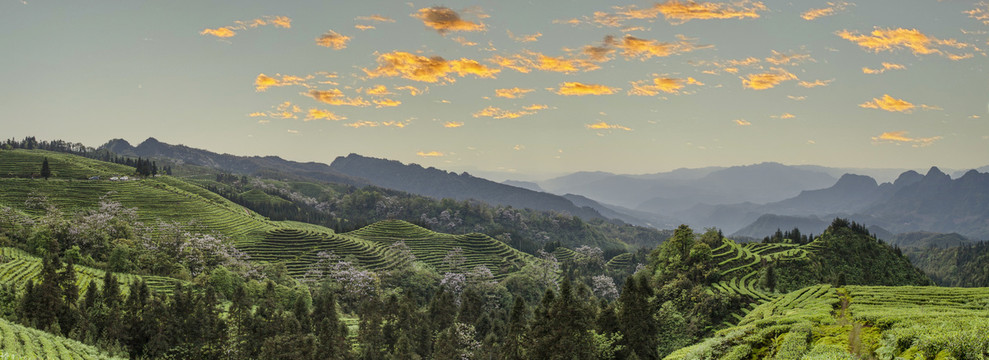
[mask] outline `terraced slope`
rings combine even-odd
[[[119,359],[108,356],[93,346],[83,344],[77,341],[53,335],[43,331],[25,327],[0,318],[0,359],[55,359],[60,360]]]
[[[28,280],[41,281],[40,277],[43,264],[42,259],[15,248],[0,247],[0,284],[12,284],[19,288],[25,286]],[[181,281],[172,278],[155,276],[142,276],[129,274],[115,273],[122,292],[127,293],[130,285],[136,281],[142,280],[147,283],[148,287],[155,291],[170,294]],[[90,284],[95,282],[102,287],[106,271],[83,266],[75,266],[76,272],[76,284],[80,290],[86,289]]]
[[[339,257],[356,259],[360,266],[377,271],[390,269],[408,260],[402,259],[391,251],[387,247],[377,243],[350,236],[335,234],[328,229],[311,226],[300,227],[293,223],[284,223],[282,227],[275,228],[265,232],[262,240],[239,246],[243,250],[249,254],[253,260],[269,262],[284,262],[291,276],[302,276],[308,269],[310,265],[316,263],[320,252],[330,252]]]
[[[96,160],[68,154],[39,150],[30,150],[19,149],[15,150],[0,150],[0,178],[23,178],[40,177],[41,165],[44,159],[48,159],[53,178],[84,180],[96,176],[107,179],[112,176],[132,175],[136,170],[132,167]]]
[[[786,294],[755,308],[737,325],[718,331],[715,335],[697,344],[678,350],[667,356],[666,360],[695,359],[849,359],[867,358],[890,359],[984,359],[989,351],[989,288],[968,288],[851,286],[835,289],[828,285],[816,285]]]
[[[468,270],[480,265],[484,265],[493,272],[496,278],[500,279],[517,270],[530,261],[536,261],[534,257],[510,247],[502,242],[483,234],[475,233],[457,235],[437,233],[404,221],[388,219],[345,234],[350,237],[366,240],[386,247],[403,240],[418,260],[425,263],[441,272],[449,271],[444,259],[449,251],[456,247],[461,248],[466,261],[464,265]]]

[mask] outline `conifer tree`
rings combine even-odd
[[[45,157],[42,164],[40,172],[40,175],[46,180],[48,180],[51,175],[51,171],[47,157]]]

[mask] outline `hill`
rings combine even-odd
[[[829,225],[826,221],[813,217],[807,217],[789,216],[770,214],[766,214],[761,216],[753,223],[733,233],[732,236],[748,237],[753,238],[762,238],[782,229],[789,230],[794,228],[798,228],[803,232],[814,234],[815,233],[819,234],[825,230]]]
[[[396,161],[366,157],[355,154],[351,154],[345,157],[338,157],[329,165],[332,170],[351,176],[365,179],[378,186],[432,197],[437,199],[448,198],[459,200],[475,199],[491,205],[501,205],[538,210],[559,212],[581,217],[586,220],[598,218],[602,218],[601,214],[590,208],[576,206],[565,198],[550,194],[498,183],[472,176],[466,173],[458,174],[433,168],[424,168],[417,164],[406,165]]]
[[[84,360],[121,359],[109,355],[93,346],[84,344],[77,341],[53,335],[43,331],[23,326],[0,318],[0,354],[0,358],[7,359],[42,359],[71,360],[80,359]]]
[[[835,288],[828,285],[816,285],[791,292],[755,308],[736,325],[720,330],[715,335],[696,344],[676,351],[664,358],[668,360],[717,358],[724,359],[770,358],[777,359],[835,359],[880,358],[974,359],[983,357],[989,350],[984,336],[989,330],[989,311],[984,304],[989,292],[987,288],[969,289],[926,287],[851,286]]]

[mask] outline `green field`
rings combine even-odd
[[[720,330],[713,336],[695,345],[678,350],[667,356],[667,360],[690,359],[984,359],[989,353],[989,288],[970,288],[851,286],[835,289],[828,285],[816,285],[786,294],[756,307],[735,326]]]
[[[81,343],[77,341],[53,335],[43,331],[26,327],[4,320],[0,318],[0,359],[56,359],[73,360],[80,359],[84,360],[93,359],[119,359],[115,357],[107,356],[95,347]]]

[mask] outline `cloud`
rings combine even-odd
[[[346,117],[338,115],[332,112],[315,108],[309,108],[307,116],[302,120],[306,121],[321,120],[331,120],[335,121],[348,119]]]
[[[495,89],[495,95],[498,97],[514,99],[517,98],[523,98],[527,93],[535,91],[532,89],[523,89],[516,87],[512,88],[500,89]]]
[[[276,119],[297,119],[298,117],[296,114],[302,111],[300,107],[291,103],[292,102],[286,101],[276,106],[275,106],[273,111],[268,111],[265,116]],[[252,113],[250,116],[254,117],[257,116],[263,116],[258,113]]]
[[[364,25],[358,24],[353,26],[355,27],[353,28],[364,31],[367,30],[371,30],[376,29],[376,27],[371,25]]]
[[[901,99],[897,99],[885,93],[882,99],[877,98],[859,105],[860,107],[865,108],[879,109],[891,112],[898,112],[911,113],[916,106],[909,102]]]
[[[806,20],[813,20],[820,17],[830,16],[844,10],[849,6],[854,6],[854,4],[846,2],[842,2],[834,3],[829,2],[827,7],[824,8],[810,9],[801,14],[801,17]]]
[[[287,132],[293,134],[298,134],[299,132],[298,130],[288,129]]]
[[[420,89],[413,86],[399,86],[401,87],[396,87],[395,90],[399,90],[408,91],[411,96],[417,96],[423,93],[428,90],[428,88],[424,89]]]
[[[260,112],[253,112],[247,115],[250,117],[266,117],[267,115],[266,113]]]
[[[369,121],[364,120],[366,121],[360,121],[344,124],[344,126],[356,128],[367,127],[377,127],[381,125],[377,122]]]
[[[513,119],[528,115],[535,114],[538,110],[542,110],[548,108],[544,105],[538,105],[534,104],[529,106],[524,107],[523,110],[515,111],[506,110],[493,106],[489,106],[471,115],[476,118],[483,117],[491,117],[495,119]]]
[[[968,15],[971,18],[980,21],[985,25],[989,25],[989,4],[983,2],[978,4],[979,6],[983,6],[986,8],[977,8],[970,10],[961,12]]]
[[[812,82],[804,81],[802,81],[798,82],[798,85],[805,88],[809,88],[825,86],[831,85],[829,84],[834,81],[834,79],[826,80],[821,80],[819,79]]]
[[[365,94],[377,96],[391,95],[392,93],[388,90],[386,86],[382,85],[376,85],[374,86],[369,88],[365,90],[364,91]]]
[[[774,65],[780,66],[781,65],[796,65],[800,63],[808,60],[813,61],[809,54],[785,54],[772,50],[772,56],[765,58],[766,61]]]
[[[538,33],[527,35],[519,35],[517,36],[510,31],[506,29],[508,37],[517,42],[523,43],[534,42],[538,41],[538,38],[542,36],[542,33],[536,32]]]
[[[534,104],[523,107],[524,110],[529,111],[536,111],[541,110],[548,109],[548,106],[543,104]]]
[[[952,39],[943,40],[928,36],[915,29],[906,29],[902,28],[890,29],[877,28],[868,35],[863,35],[846,30],[839,31],[835,34],[844,39],[854,42],[864,49],[873,51],[877,53],[881,51],[892,51],[905,48],[910,50],[916,55],[937,54],[947,56],[953,60],[958,60],[969,57],[965,55],[949,54],[938,47],[949,47],[959,49],[971,47],[971,45]]]
[[[468,40],[464,37],[460,36],[450,39],[452,40],[463,46],[475,46],[479,44]]]
[[[605,55],[614,51],[603,47],[598,47],[588,46],[581,51],[587,58],[568,57],[561,56],[555,57],[536,52],[526,51],[520,54],[516,54],[509,56],[496,56],[487,60],[501,67],[514,70],[523,73],[528,73],[535,69],[543,71],[564,73],[568,74],[580,71],[590,71],[599,69],[601,67],[595,62],[608,61]]]
[[[788,119],[795,118],[796,116],[792,114],[788,113],[784,113],[780,115],[774,115],[770,116],[770,118],[779,119]]]
[[[751,124],[750,122],[743,119],[735,119],[734,122],[739,126],[750,126]]]
[[[649,8],[641,9],[630,7],[622,9],[618,14],[627,19],[655,19],[661,13],[670,24],[681,24],[691,20],[700,19],[731,19],[760,18],[759,12],[768,11],[768,9],[763,3],[744,0],[732,3],[702,2],[670,0],[664,3],[658,3]]]
[[[345,105],[361,107],[368,106],[371,104],[359,97],[353,98],[349,98],[344,95],[343,92],[338,89],[324,90],[316,90],[314,89],[309,91],[306,95],[320,102],[336,106],[340,106]]]
[[[429,8],[423,8],[411,16],[421,19],[427,27],[432,28],[441,34],[444,34],[451,31],[465,31],[469,32],[478,31],[482,31],[486,29],[484,23],[463,20],[457,12],[445,7],[438,6]]]
[[[418,151],[416,154],[421,157],[441,157],[445,156],[445,154],[441,152],[437,151],[430,151],[426,152],[422,151]]]
[[[747,78],[742,78],[743,87],[756,90],[763,90],[772,88],[784,81],[793,80],[797,80],[797,77],[793,74],[781,68],[769,68],[773,72],[754,74],[749,74]]]
[[[461,127],[465,124],[462,122],[451,121],[443,124],[444,127],[447,128],[456,128]]]
[[[235,36],[239,30],[245,30],[249,28],[256,28],[261,26],[272,25],[278,28],[290,28],[292,19],[284,16],[262,16],[264,17],[243,21],[234,21],[235,25],[230,25],[213,29],[207,28],[201,31],[199,35],[211,35],[220,38],[229,38]]]
[[[630,82],[633,88],[628,91],[628,95],[649,96],[655,96],[661,92],[673,94],[679,94],[681,89],[689,84],[694,85],[704,85],[691,77],[684,79],[665,77],[655,77],[650,85],[647,80]]]
[[[525,149],[525,146],[520,144],[517,144],[513,146],[513,150],[520,151]]]
[[[905,131],[892,131],[890,132],[884,132],[878,136],[872,137],[872,141],[876,143],[889,143],[902,144],[904,143],[909,144],[913,147],[926,147],[943,138],[941,136],[937,136],[925,138],[912,138],[907,136],[909,132]]]
[[[872,69],[867,67],[863,67],[862,70],[864,74],[879,74],[883,73],[888,70],[901,70],[907,68],[903,65],[892,63],[882,62],[882,68]]]
[[[316,43],[320,46],[322,46],[339,50],[346,48],[348,42],[351,38],[347,36],[342,35],[331,30],[316,39]]]
[[[390,99],[376,99],[371,101],[376,105],[376,108],[389,107],[396,107],[400,105],[401,101]]]
[[[384,16],[376,14],[368,16],[359,16],[354,20],[367,21],[386,22],[390,23],[394,23],[395,21],[394,19]]]
[[[613,94],[620,89],[598,84],[585,84],[577,82],[565,82],[560,84],[558,89],[556,90],[556,94],[568,96],[599,95],[608,95]]]
[[[655,40],[644,39],[626,35],[621,41],[617,41],[610,37],[606,38],[606,42],[610,43],[622,50],[622,55],[629,59],[634,58],[645,60],[654,57],[662,57],[689,52],[700,49],[712,48],[714,45],[696,45],[696,39],[691,39],[678,34],[678,42],[662,42]]]
[[[399,77],[422,82],[454,82],[453,74],[463,77],[469,74],[482,78],[493,78],[500,70],[487,67],[473,60],[463,58],[459,60],[446,60],[439,56],[431,57],[420,56],[405,52],[396,51],[379,55],[377,60],[379,65],[375,70],[362,69],[369,77],[374,78],[383,76],[390,77]]]
[[[587,124],[584,126],[588,129],[597,130],[617,130],[632,131],[632,129],[618,124],[610,124],[603,121],[599,121],[601,122],[591,124]]]

